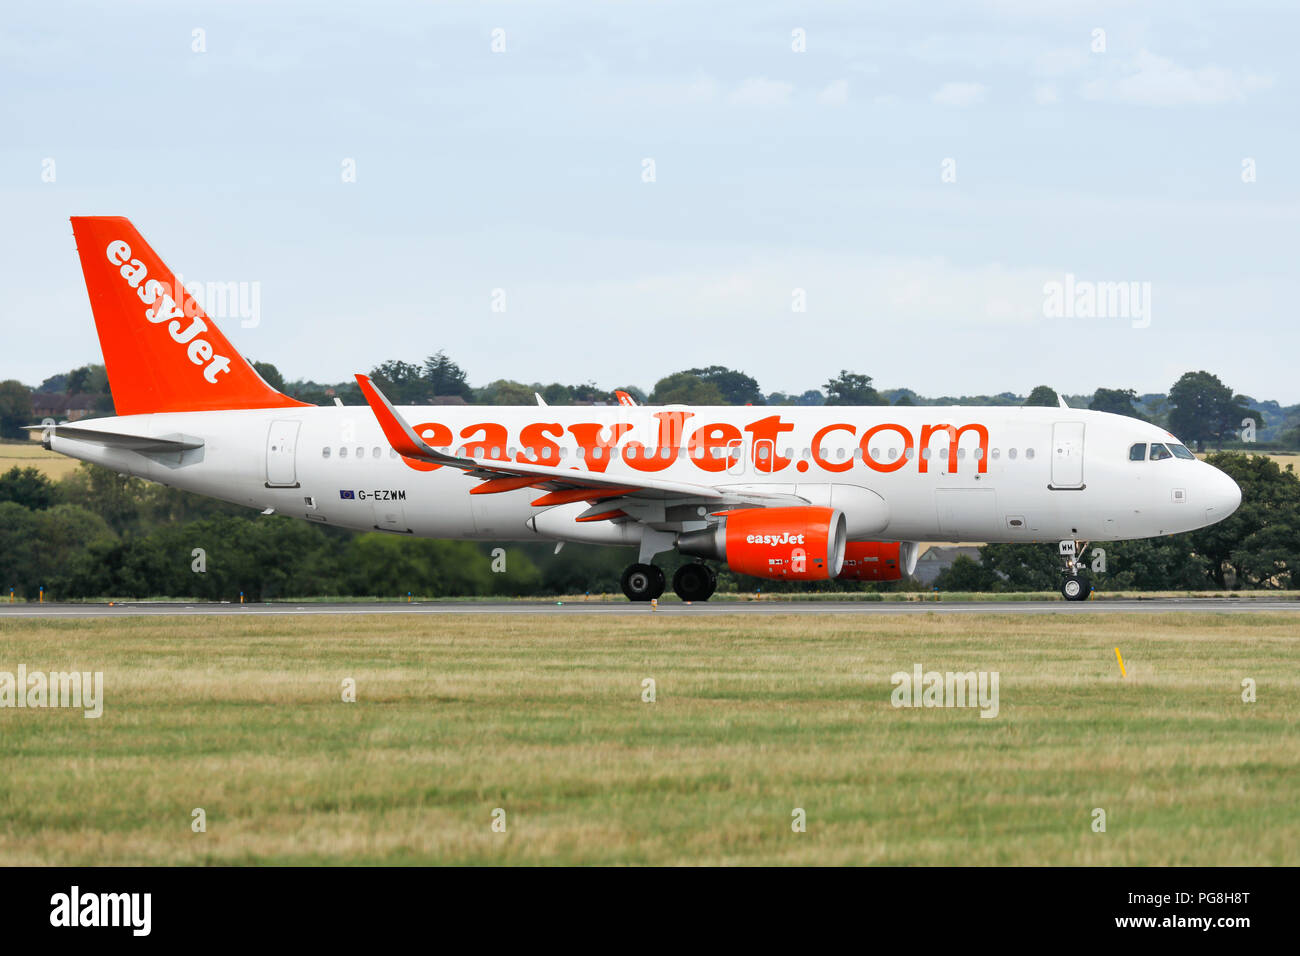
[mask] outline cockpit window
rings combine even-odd
[[[1146,449],[1147,447],[1145,443],[1138,443],[1131,446],[1129,453],[1129,457],[1130,461],[1144,461],[1146,457]]]
[[[1195,456],[1184,445],[1171,443],[1168,446],[1175,457],[1182,459],[1194,460]]]
[[[1151,447],[1149,460],[1154,461],[1168,459],[1173,457],[1164,444],[1157,443],[1153,443]]]

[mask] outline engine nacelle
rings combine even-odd
[[[843,564],[847,539],[845,515],[838,509],[807,506],[737,509],[727,513],[722,522],[710,529],[684,533],[678,537],[677,548],[683,554],[720,560],[735,572],[769,579],[826,580],[839,574]]]
[[[879,581],[895,581],[914,572],[918,556],[918,546],[916,542],[849,542],[846,547],[843,567],[837,577],[842,580]]]

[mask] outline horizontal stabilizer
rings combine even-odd
[[[63,424],[59,425],[39,425],[25,426],[29,430],[48,431],[62,439],[86,442],[143,453],[175,453],[201,448],[205,445],[202,439],[180,435],[156,436],[141,436]]]

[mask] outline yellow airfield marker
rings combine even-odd
[[[1127,677],[1126,671],[1119,648],[1115,647],[1115,654],[1123,677]]]

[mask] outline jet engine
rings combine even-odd
[[[854,542],[846,544],[843,567],[837,577],[842,580],[879,581],[893,581],[914,573],[919,549],[917,542]]]
[[[677,540],[677,548],[683,554],[724,561],[730,569],[743,574],[772,579],[825,580],[840,574],[845,556],[847,525],[843,512],[837,509],[811,506],[736,509],[728,512],[718,524],[711,528],[680,534]]]

